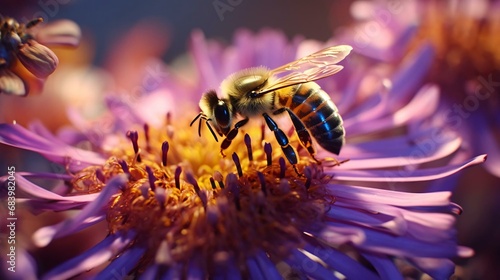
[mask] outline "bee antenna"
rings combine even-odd
[[[207,119],[206,122],[206,124],[208,128],[214,137],[214,138],[216,141],[217,143],[218,141],[218,139],[214,131],[209,123],[210,119]],[[200,121],[201,123],[201,120]]]

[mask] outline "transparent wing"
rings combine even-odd
[[[270,74],[278,78],[270,84],[257,91],[258,94],[262,94],[268,92],[281,88],[297,84],[318,80],[337,73],[344,67],[336,64],[344,59],[349,54],[353,47],[346,45],[340,45],[326,48],[277,68],[270,71]]]

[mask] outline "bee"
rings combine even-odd
[[[344,67],[336,64],[345,58],[353,48],[347,45],[341,45],[326,48],[277,68],[271,70],[265,67],[257,67],[241,70],[227,77],[221,84],[223,98],[219,98],[214,90],[210,90],[203,95],[199,103],[201,111],[191,122],[190,127],[199,119],[198,133],[201,137],[201,124],[204,120],[213,137],[218,141],[215,131],[221,136],[225,137],[221,145],[221,153],[224,157],[223,151],[229,147],[232,141],[237,135],[239,129],[247,123],[250,118],[262,116],[270,130],[274,132],[275,137],[287,159],[297,172],[296,165],[298,161],[296,150],[290,145],[287,135],[278,126],[271,116],[279,115],[286,112],[292,121],[301,144],[315,161],[321,163],[315,157],[316,152],[312,142],[311,135],[316,139],[317,143],[327,151],[338,155],[345,142],[345,132],[342,119],[336,106],[329,96],[315,81],[332,75],[340,71]]]

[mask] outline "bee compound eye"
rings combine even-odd
[[[214,109],[214,115],[217,123],[221,128],[225,128],[229,126],[230,124],[230,118],[231,118],[229,109],[227,105],[224,101],[220,100],[217,104]]]

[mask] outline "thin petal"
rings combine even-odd
[[[329,188],[332,194],[339,198],[346,199],[354,201],[369,202],[380,204],[408,207],[413,206],[427,206],[448,205],[451,192],[418,193],[413,193],[396,191],[379,189],[364,187],[333,184],[329,184],[325,186]]]
[[[258,251],[255,258],[259,267],[265,276],[265,279],[279,279],[281,276],[275,265],[270,259],[263,251]]]
[[[357,261],[350,257],[340,252],[335,249],[330,247],[326,248],[321,248],[317,247],[307,244],[305,248],[307,251],[316,256],[322,261],[326,263],[330,267],[337,271],[349,279],[379,279],[375,274],[362,265]],[[381,279],[387,279],[386,277]]]
[[[393,280],[403,279],[401,273],[395,265],[391,258],[392,257],[387,256],[365,253],[361,255],[363,255],[370,263],[375,269],[378,273],[381,279],[395,279]]]
[[[291,254],[285,261],[295,270],[302,272],[307,278],[320,279],[338,279],[333,272],[327,269],[320,263],[312,259],[308,256],[299,250],[297,248],[291,252]]]
[[[422,271],[428,274],[434,279],[450,279],[454,272],[455,268],[455,264],[451,260],[447,259],[425,258],[409,258],[409,261]]]
[[[33,183],[26,179],[20,174],[16,174],[16,182],[20,189],[31,195],[36,198],[41,199],[49,200],[54,203],[58,201],[66,201],[72,203],[85,202],[87,203],[95,200],[99,195],[98,193],[92,194],[81,195],[73,196],[62,196],[47,190]]]
[[[146,250],[145,248],[137,246],[133,246],[121,254],[115,259],[104,269],[94,278],[97,279],[125,279],[128,275],[131,270],[135,267],[143,255]]]
[[[102,264],[107,262],[123,250],[127,246],[129,245],[132,240],[132,236],[111,235],[108,236],[98,244],[85,252],[61,264],[44,275],[43,279],[49,280],[68,279],[82,273],[92,269]]]
[[[109,180],[109,181],[96,199],[90,203],[81,211],[77,215],[58,224],[51,226],[44,227],[36,231],[33,237],[35,244],[40,247],[45,246],[53,240],[53,239],[71,234],[96,223],[104,218],[102,211],[109,201],[112,196],[119,192],[121,187],[128,181],[126,175],[120,174]]]
[[[48,140],[26,129],[19,125],[13,124],[0,124],[0,143],[32,151],[37,152],[46,157],[52,161],[69,167],[71,171],[78,171],[89,165],[100,165],[104,164],[104,160],[102,156],[96,153],[72,147],[62,142],[63,141]]]
[[[344,122],[344,126],[349,135],[367,134],[376,131],[381,131],[403,125],[410,121],[417,121],[425,119],[432,115],[436,110],[439,100],[439,89],[435,86],[425,86],[414,96],[410,102],[400,109],[389,115],[376,119],[382,112],[390,112],[384,107],[393,102],[393,98],[381,100],[377,106],[369,106],[373,108],[369,111],[363,112],[355,117],[346,119]],[[378,108],[378,113],[375,113],[375,108]]]
[[[422,142],[407,140],[399,146],[392,142],[396,145],[386,146],[390,141],[379,141],[362,146],[367,150],[360,149],[357,145],[348,146],[344,147],[343,155],[350,160],[335,168],[338,170],[355,169],[367,169],[393,167],[403,167],[412,166],[437,160],[448,156],[457,150],[463,141],[459,138],[455,138],[448,141],[438,142],[440,143],[421,141]],[[385,149],[390,149],[387,153],[383,153]]]
[[[429,242],[418,240],[414,238],[406,236],[396,236],[368,228],[355,228],[349,225],[344,225],[334,222],[330,222],[329,226],[325,227],[320,237],[331,244],[340,245],[344,243],[336,243],[339,241],[346,241],[352,244],[362,250],[395,256],[420,257],[445,258],[451,258],[456,257],[462,254],[461,249],[456,244],[454,240],[447,240],[439,242]],[[349,230],[354,233],[357,232],[357,234],[352,234],[349,236],[354,238],[344,240],[337,238],[339,229]]]
[[[486,155],[481,155],[461,164],[441,167],[416,170],[401,170],[397,171],[391,170],[367,170],[363,171],[355,170],[336,170],[333,168],[324,172],[333,175],[335,180],[343,181],[374,182],[385,182],[389,183],[394,182],[407,182],[428,181],[443,178],[460,171],[467,167],[481,163],[486,160]]]

